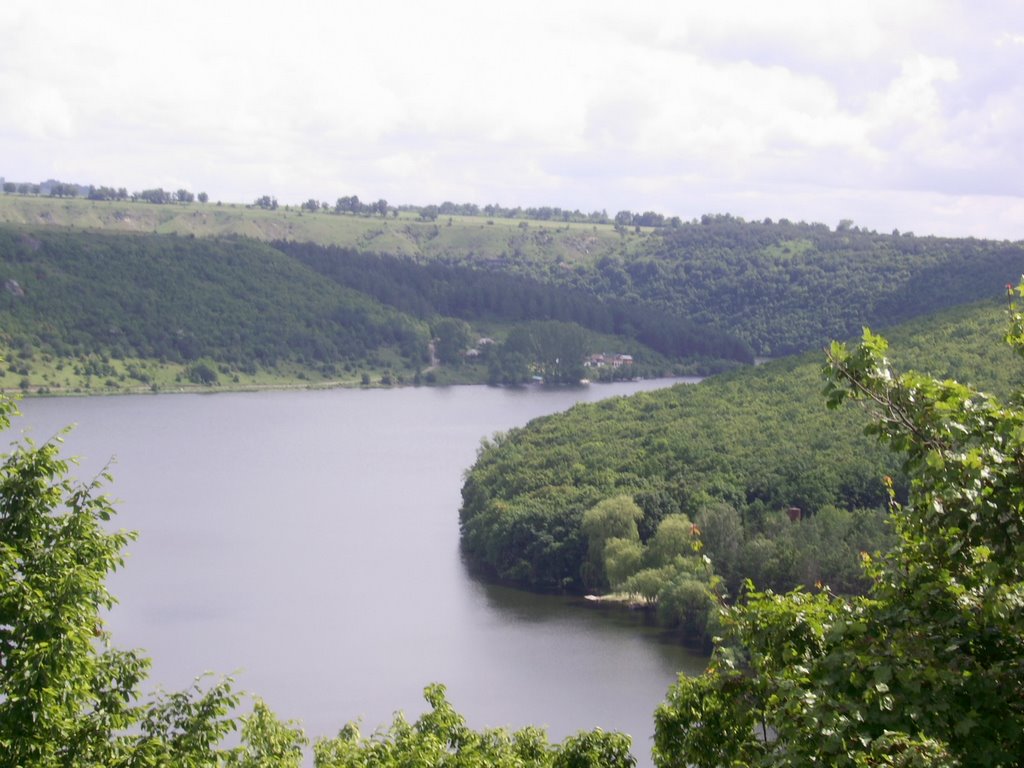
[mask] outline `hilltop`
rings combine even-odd
[[[572,264],[591,264],[605,256],[629,251],[613,224],[543,221],[480,216],[453,215],[425,221],[417,212],[395,210],[396,216],[337,214],[325,211],[312,212],[299,206],[261,207],[255,204],[208,202],[154,204],[141,200],[100,201],[77,198],[36,197],[0,194],[0,223],[142,233],[189,235],[199,237],[242,236],[264,241],[287,240],[353,248],[361,251],[427,259],[470,259],[484,263],[516,255],[526,258]]]

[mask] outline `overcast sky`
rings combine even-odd
[[[708,212],[835,223],[844,217],[874,230],[1024,239],[1024,2],[970,2],[699,1],[390,2],[54,0],[3,0],[0,4],[0,175],[11,181],[64,181],[140,189],[154,187],[207,191],[212,200],[247,202],[268,193],[285,203],[352,195],[398,203],[467,202],[593,210],[652,210],[689,219]]]

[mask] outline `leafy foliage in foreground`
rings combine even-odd
[[[630,738],[622,734],[605,732],[598,729],[568,737],[561,745],[550,745],[543,729],[529,727],[511,733],[503,729],[472,730],[446,700],[444,686],[432,685],[425,690],[425,697],[432,709],[410,724],[400,713],[387,731],[380,731],[368,738],[362,737],[355,723],[347,724],[335,738],[318,740],[314,748],[316,768],[403,768],[407,766],[442,766],[458,768],[632,768],[636,762],[630,753]]]
[[[936,380],[913,372],[897,375],[886,358],[887,342],[866,331],[861,345],[852,350],[835,343],[829,352],[827,397],[831,408],[851,399],[869,404],[875,416],[869,431],[903,455],[903,467],[911,479],[908,501],[903,503],[888,489],[899,544],[876,560],[864,558],[872,588],[864,598],[842,598],[827,592],[757,593],[722,614],[729,643],[720,647],[705,675],[680,679],[656,714],[655,761],[664,768],[680,766],[1016,766],[1024,753],[1024,472],[1024,404],[1019,393],[1005,402],[952,380]],[[1024,356],[1024,316],[1014,309],[1010,343]]]
[[[114,602],[104,585],[105,575],[122,564],[120,551],[131,536],[123,532],[107,533],[101,525],[114,514],[107,498],[97,494],[99,481],[81,487],[66,480],[67,464],[59,458],[57,444],[18,447],[0,466],[0,757],[4,766],[215,765],[214,745],[234,726],[227,713],[237,700],[228,680],[140,702],[140,687],[150,662],[137,652],[116,650],[102,624],[101,611]],[[6,428],[12,407],[8,400],[0,401],[0,423]]]

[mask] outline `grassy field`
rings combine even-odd
[[[27,360],[18,358],[15,353],[14,359],[0,361],[0,391],[30,395],[68,395],[176,392],[204,392],[299,388],[378,386],[389,386],[381,381],[387,374],[381,370],[333,371],[329,373],[297,366],[280,366],[272,370],[262,369],[249,373],[210,361],[209,365],[217,374],[217,382],[213,384],[196,383],[189,378],[189,365],[132,358],[122,359],[92,356],[82,359],[55,358],[48,355],[35,355]],[[392,374],[391,384],[412,383],[410,374],[404,372],[398,375]],[[365,372],[368,383],[362,381]]]
[[[525,259],[545,261],[570,267],[577,263],[590,264],[606,255],[631,252],[649,232],[619,234],[612,225],[458,216],[440,217],[434,222],[421,221],[415,214],[403,212],[397,218],[304,211],[294,207],[280,207],[273,211],[243,204],[227,203],[153,204],[145,202],[113,202],[0,194],[0,222],[146,233],[150,232],[208,237],[234,234],[266,241],[284,239],[357,248],[362,251],[424,258],[457,257],[485,261],[493,259]]]

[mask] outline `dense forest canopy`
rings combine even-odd
[[[571,322],[603,334],[631,337],[669,358],[701,357],[753,362],[750,348],[731,335],[689,322],[685,317],[653,306],[594,296],[590,291],[541,282],[535,278],[437,261],[419,264],[406,258],[365,254],[349,249],[277,241],[275,247],[340,284],[360,291],[404,312],[424,318],[440,315],[472,320],[496,320],[512,322],[551,320]]]
[[[867,416],[855,409],[829,411],[821,400],[820,353],[808,354],[686,385],[577,407],[485,441],[464,485],[461,518],[463,550],[470,562],[494,577],[536,589],[606,589],[610,586],[656,597],[662,584],[630,584],[601,570],[634,559],[633,575],[658,560],[638,546],[650,546],[665,519],[681,515],[705,534],[702,544],[726,593],[736,596],[744,579],[753,578],[759,587],[780,590],[825,581],[841,592],[856,592],[864,586],[857,578],[859,552],[879,549],[886,539],[881,517],[868,511],[885,507],[889,491],[882,478],[893,477],[898,497],[906,496],[906,479],[894,458],[863,433]],[[893,330],[904,363],[929,367],[941,376],[956,375],[1003,394],[1022,383],[1009,351],[992,340],[990,329],[1000,321],[1000,302],[986,302]],[[588,512],[607,499],[625,496],[637,505],[635,544],[595,558],[586,523]],[[791,508],[804,521],[792,526],[786,513]],[[713,587],[711,574],[700,577]]]
[[[301,359],[313,364],[361,358],[374,349],[391,346],[410,360],[422,359],[428,338],[426,326],[349,289],[325,283],[293,261],[265,244],[245,239],[200,239],[145,235],[83,233],[71,230],[26,231],[6,227],[0,230],[0,267],[10,288],[2,294],[4,330],[14,338],[14,345],[35,344],[62,356],[101,351],[113,354],[188,361],[207,356],[226,363],[272,365],[283,359]]]
[[[634,298],[677,311],[697,322],[711,324],[738,335],[762,355],[790,354],[824,346],[829,340],[855,337],[863,325],[886,326],[957,304],[986,298],[1007,283],[1015,283],[1024,268],[1024,244],[1015,243],[874,233],[848,225],[831,230],[825,225],[787,222],[747,222],[728,216],[706,216],[700,221],[647,236],[639,252],[627,258],[605,256],[589,270],[572,275],[571,280],[599,294]]]

